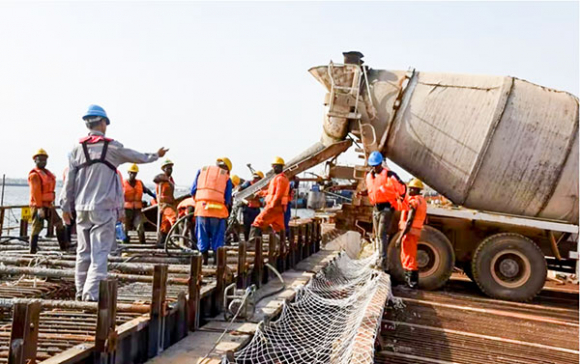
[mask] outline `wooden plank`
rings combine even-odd
[[[15,303],[10,340],[8,362],[11,364],[23,364],[28,363],[32,364],[36,363],[39,323],[39,319],[41,308],[40,302],[39,301],[26,303]]]
[[[149,331],[148,354],[149,358],[153,357],[163,350],[164,344],[164,325],[166,305],[167,280],[168,270],[168,265],[155,265],[153,277],[153,281],[150,316]]]
[[[116,315],[117,293],[117,280],[106,279],[101,281],[99,285],[99,295],[97,319],[97,325],[95,339],[95,354],[96,362],[106,364],[110,364],[115,363],[115,355],[117,338],[116,329]]]
[[[211,311],[212,315],[216,315],[220,313],[223,303],[223,297],[226,284],[226,247],[219,247],[217,253],[217,259],[216,288],[213,295],[212,300],[212,306]]]
[[[242,289],[246,288],[247,284],[247,271],[248,265],[246,260],[247,258],[247,242],[240,242],[239,244],[238,255],[237,288]]]
[[[268,264],[276,269],[278,256],[277,250],[278,242],[277,234],[276,233],[272,231],[269,235],[268,248]],[[268,270],[268,279],[275,277],[274,273],[269,269]],[[266,283],[268,282],[263,282]]]
[[[201,293],[202,273],[201,275],[202,267],[202,257],[199,253],[191,257],[190,266],[190,275],[188,285],[188,315],[189,330],[194,331],[198,329],[200,320],[200,307]]]
[[[253,283],[258,288],[262,286],[263,276],[263,266],[262,243],[262,238],[263,237],[259,236],[254,239],[255,252],[254,259],[254,267],[252,271],[252,279]]]

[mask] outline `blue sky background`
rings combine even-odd
[[[579,94],[579,8],[577,2],[401,2],[233,3],[139,2],[9,3],[0,3],[0,171],[10,177],[25,177],[32,166],[31,155],[41,146],[50,153],[49,166],[59,177],[65,165],[67,153],[86,132],[81,116],[88,104],[96,103],[104,107],[110,115],[111,123],[108,135],[135,149],[154,152],[161,146],[172,148],[168,156],[175,162],[175,175],[178,185],[190,185],[197,169],[223,155],[232,158],[235,173],[247,178],[246,162],[265,170],[275,154],[289,159],[319,140],[325,91],[307,71],[310,67],[342,60],[341,51],[360,50],[365,54],[366,63],[374,68],[430,71],[515,76],[549,87]],[[159,170],[160,163],[142,167],[141,177],[148,182]],[[345,162],[357,160],[345,155]]]

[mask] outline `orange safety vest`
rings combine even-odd
[[[179,218],[184,216],[188,213],[187,211],[189,207],[195,208],[195,202],[194,198],[190,197],[189,197],[180,202],[177,207],[178,214]]]
[[[123,182],[124,194],[124,201],[125,199],[124,208],[127,209],[140,209],[143,207],[142,202],[143,192],[144,190],[142,182],[140,180],[136,180],[135,186],[131,186],[128,180]]]
[[[273,178],[270,182],[268,186],[267,196],[266,194],[265,200],[267,207],[276,207],[276,197],[282,194],[280,204],[287,207],[289,200],[290,185],[289,180],[284,173],[280,173]]]
[[[411,208],[415,209],[414,219],[413,219],[411,227],[412,227],[411,232],[413,234],[420,235],[420,232],[424,224],[427,214],[427,205],[426,201],[424,197],[420,195],[416,195],[414,196],[407,196],[408,204]],[[409,210],[405,210],[401,212],[401,217],[399,223],[399,229],[403,231],[406,227],[406,223],[409,215]]]
[[[405,186],[397,180],[394,176],[388,177],[388,169],[384,168],[381,173],[373,175],[372,173],[368,173],[366,177],[366,183],[368,192],[368,196],[371,204],[375,205],[383,203],[390,203],[395,209],[400,210],[400,198],[405,192]]]
[[[165,181],[161,182],[156,185],[156,191],[157,199],[158,203],[162,204],[166,204],[173,205],[175,201],[174,200],[174,193],[175,183],[172,177],[169,177],[169,181]]]
[[[228,182],[230,178],[229,173],[225,170],[216,166],[205,166],[200,172],[197,181],[197,189],[194,198],[196,202],[195,209],[195,216],[205,217],[226,218],[230,215],[225,204],[225,193]]]
[[[253,197],[247,200],[248,202],[247,206],[251,208],[259,208],[261,207],[261,203],[260,198],[257,194]],[[256,182],[252,181],[251,180],[250,185],[254,185],[255,183]]]
[[[55,199],[55,194],[56,178],[49,170],[45,169],[34,168],[30,171],[28,176],[29,186],[31,187],[30,194],[30,206],[39,207],[51,207]],[[34,190],[36,187],[32,185],[32,177],[34,174],[40,178],[40,191]]]

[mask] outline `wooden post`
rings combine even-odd
[[[312,245],[313,241],[312,240],[312,224],[313,223],[309,222],[307,223],[306,224],[306,255],[307,257],[311,255],[312,253]]]
[[[279,257],[276,268],[280,272],[284,272],[286,269],[287,264],[287,260],[286,237],[286,230],[282,230],[280,233],[279,248]]]
[[[278,241],[277,234],[273,231],[271,231],[269,235],[268,250],[268,262],[272,267],[276,268],[277,266],[277,255],[278,257],[277,250]],[[267,276],[269,280],[269,277],[274,277],[274,274],[269,268]],[[263,283],[267,283],[266,281]]]
[[[148,357],[150,358],[155,356],[163,350],[164,344],[164,325],[166,305],[167,278],[168,274],[168,265],[154,265],[152,296],[150,313],[149,330]]]
[[[316,219],[316,228],[317,232],[316,239],[316,249],[317,253],[321,249],[320,245],[322,237],[322,220],[320,219]]]
[[[115,363],[115,355],[117,338],[116,325],[117,284],[117,280],[111,280],[107,279],[101,281],[99,285],[99,295],[97,319],[97,324],[95,340],[95,361],[104,364],[111,364]]]
[[[36,363],[39,323],[39,318],[41,309],[41,305],[39,301],[34,301],[29,303],[15,303],[13,309],[13,314],[12,327],[10,339],[8,361],[9,364],[32,364]]]
[[[254,263],[254,267],[252,273],[252,279],[253,283],[258,288],[262,286],[263,276],[263,264],[262,241],[262,237],[261,235],[257,237],[256,236],[254,241],[255,247]]]
[[[188,312],[187,301],[185,292],[180,292],[177,298],[177,314],[178,312],[176,323],[176,338],[178,341],[187,336],[188,332],[188,315],[187,317]]]
[[[290,226],[289,248],[289,268],[294,268],[296,264],[296,256],[297,252],[296,245],[296,227],[294,226]]]
[[[27,237],[28,235],[28,220],[21,219],[20,222],[20,232],[19,236],[22,237]]]
[[[298,261],[302,261],[305,257],[304,252],[305,229],[304,225],[299,225],[298,232],[299,232],[298,239],[298,248],[299,252],[298,257]]]
[[[5,209],[0,206],[0,237],[2,236],[4,225]]]
[[[191,257],[190,266],[190,275],[188,285],[188,325],[190,331],[195,331],[199,328],[200,318],[200,294],[202,279],[202,256],[198,253]]]
[[[212,315],[216,315],[220,313],[223,303],[223,297],[226,284],[225,279],[226,268],[227,260],[227,251],[226,247],[219,247],[217,251],[217,259],[216,282],[216,287],[213,295],[212,304]]]
[[[238,261],[237,284],[237,288],[244,289],[247,285],[247,261],[246,263],[247,255],[247,242],[240,242],[238,248]]]

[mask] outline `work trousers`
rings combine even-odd
[[[223,218],[209,217],[204,217],[198,216],[196,219],[196,230],[198,250],[203,253],[207,252],[210,248],[216,253],[218,248],[223,246],[225,241],[225,235],[226,231],[227,219]]]
[[[52,223],[54,227],[58,230],[64,229],[63,221],[58,214],[54,206],[49,207],[43,207],[46,215],[42,218],[38,216],[39,210],[42,208],[36,207],[31,207],[31,213],[33,217],[32,223],[32,227],[31,236],[39,235],[42,230],[44,226],[44,220]]]
[[[176,222],[177,218],[177,213],[174,207],[166,204],[162,209],[160,231],[165,234],[168,234],[172,226]]]
[[[126,242],[129,242],[129,234],[128,234],[130,230],[134,229],[138,232],[139,240],[141,244],[145,243],[144,226],[144,217],[141,209],[125,209],[125,229],[127,237]]]
[[[246,206],[243,211],[243,215],[244,235],[246,242],[249,238],[249,234],[251,229],[251,227],[256,218],[260,213],[260,208],[258,207],[252,207]]]
[[[274,231],[278,232],[285,229],[284,220],[284,215],[285,209],[283,205],[271,207],[266,206],[260,213],[256,218],[251,226],[258,227],[263,230],[270,226],[271,226]]]
[[[403,236],[401,243],[401,261],[403,269],[409,271],[413,271],[418,270],[417,259],[416,260],[417,252],[417,246],[419,239],[419,235],[408,233]]]
[[[392,221],[394,211],[390,208],[384,208],[380,210],[375,207],[373,211],[373,229],[375,236],[378,240],[379,257],[384,269],[388,268],[387,251],[389,242],[389,238],[388,234]]]
[[[100,281],[107,278],[107,265],[108,255],[115,241],[115,226],[117,218],[117,212],[113,210],[97,210],[95,211],[77,211],[77,232],[78,242],[76,259],[75,278],[77,297],[81,297],[85,301],[98,301],[99,285]]]

